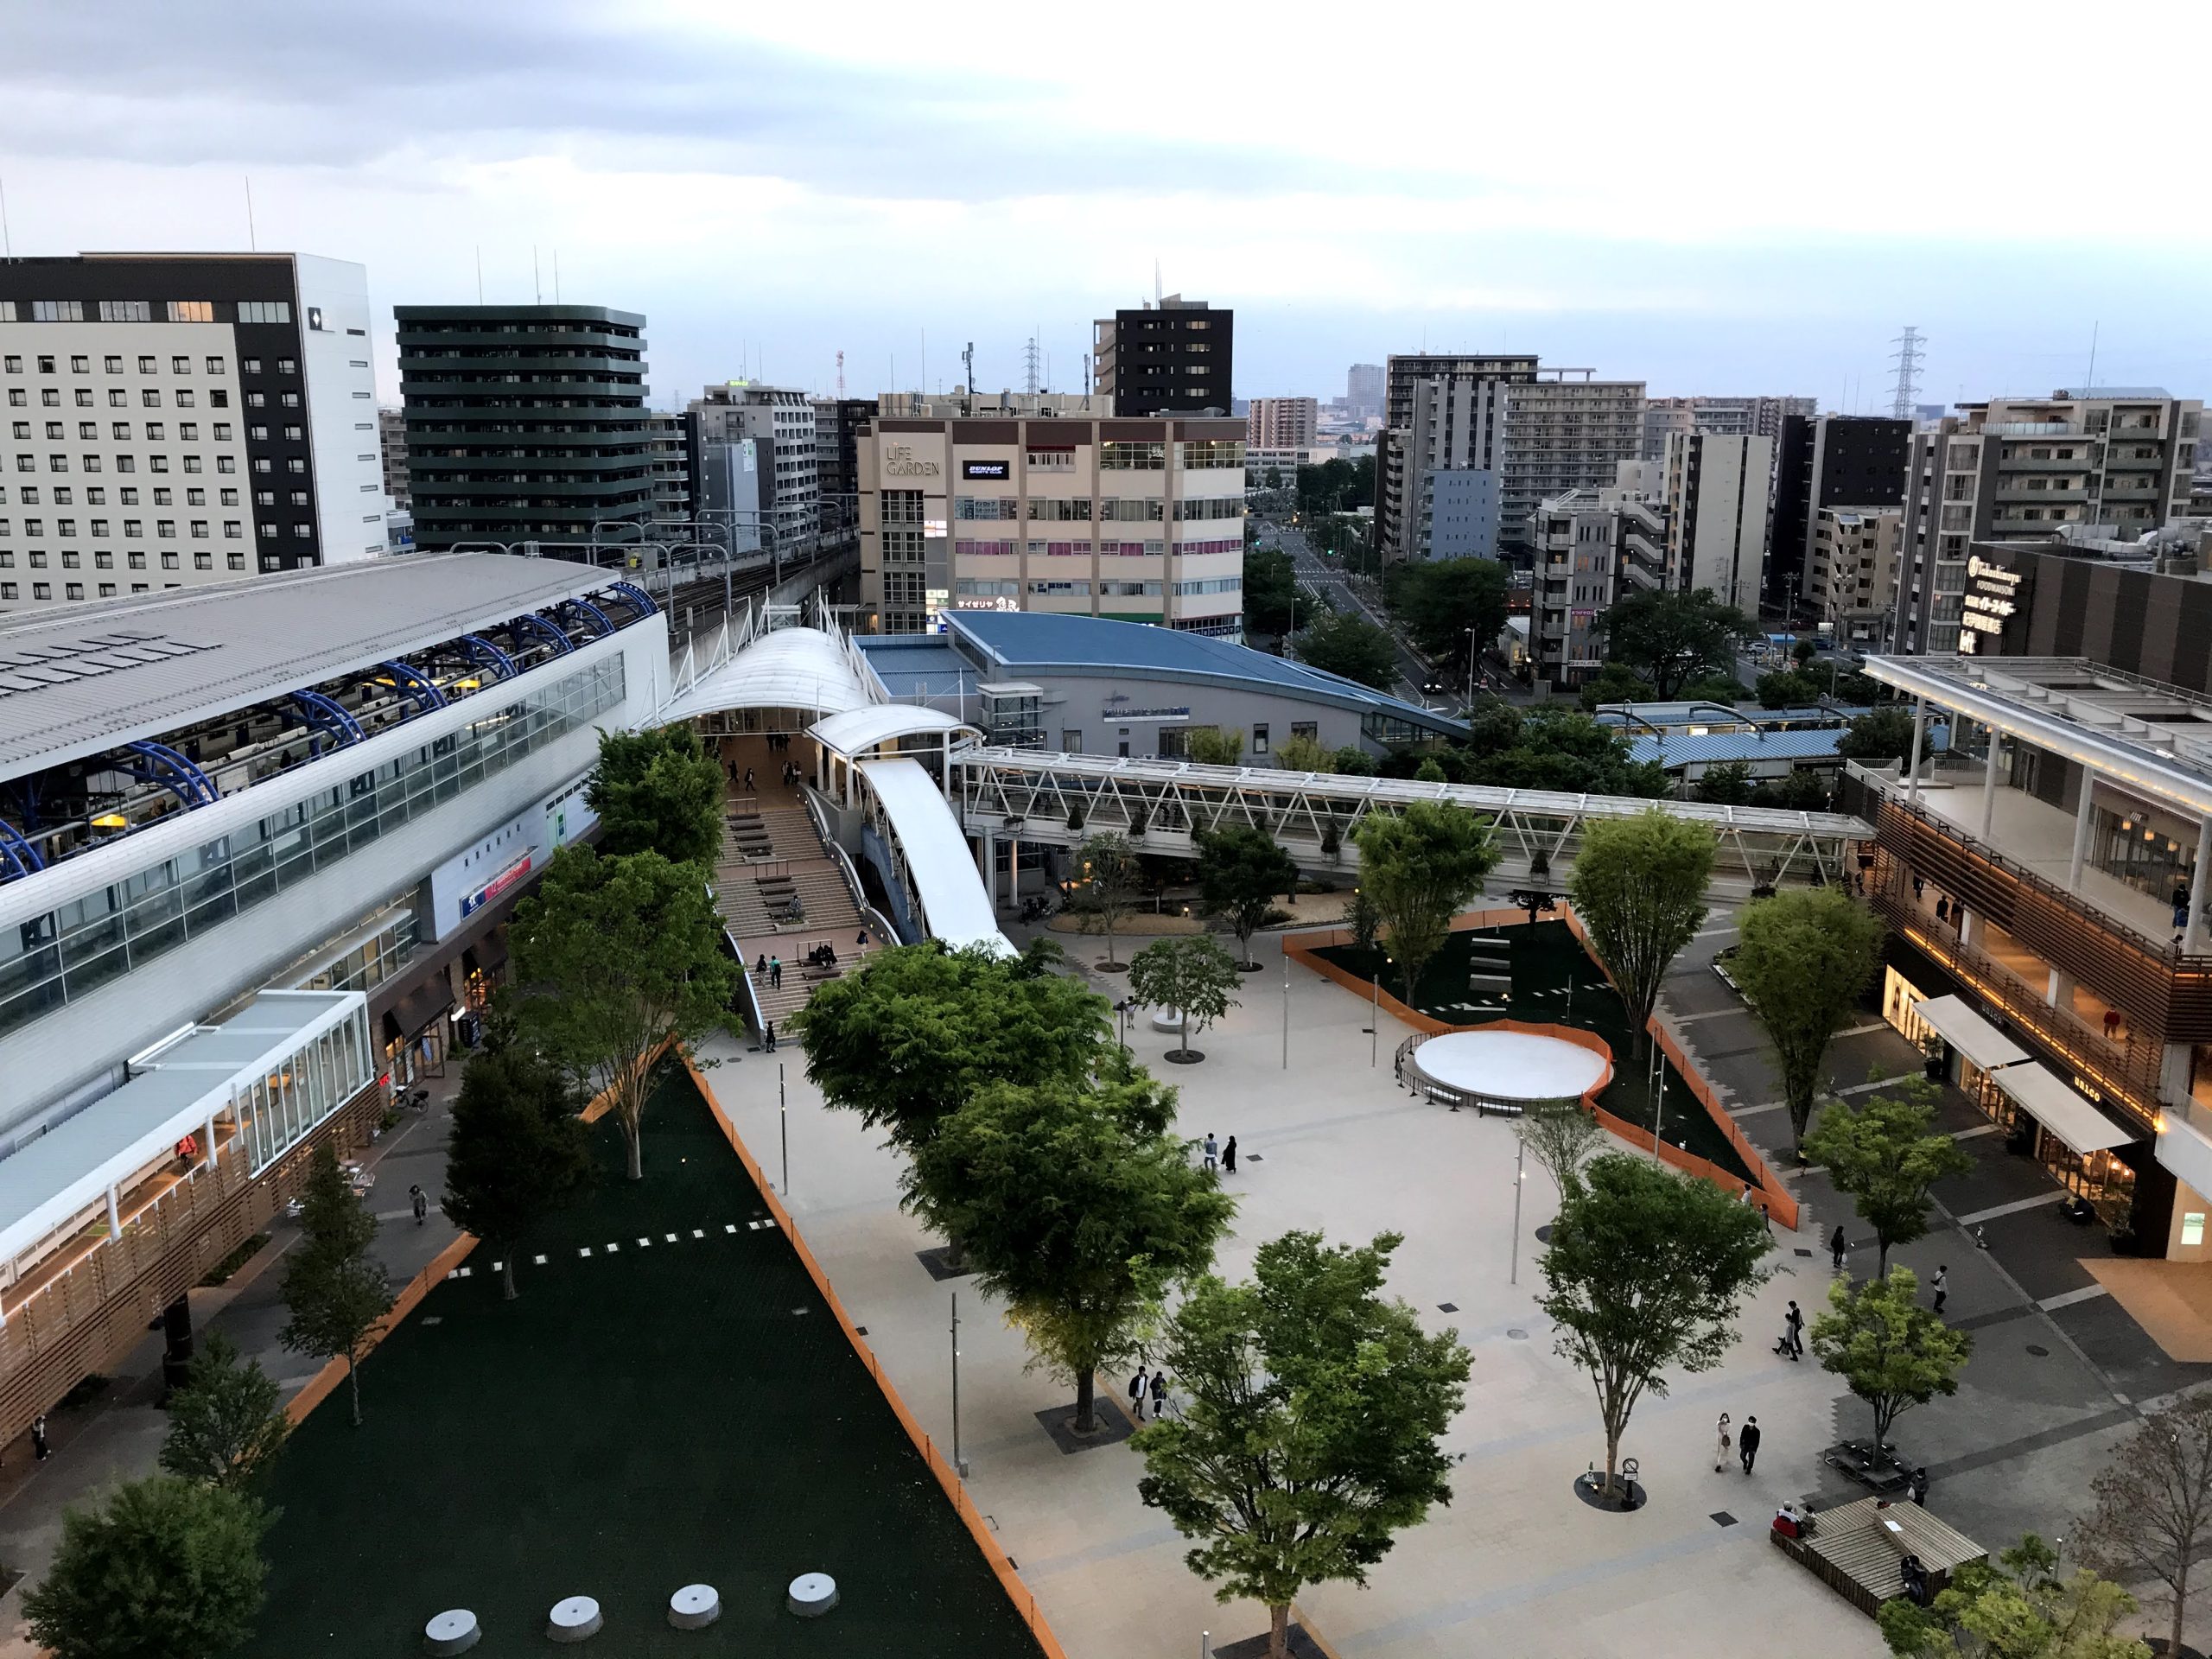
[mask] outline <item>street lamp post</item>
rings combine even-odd
[[[1467,690],[1465,708],[1471,712],[1474,696],[1475,671],[1477,651],[1476,629],[1470,627],[1464,631],[1469,639],[1467,671]]]
[[[958,1333],[960,1321],[957,1312],[957,1295],[956,1291],[951,1294],[950,1337],[951,1340],[951,1399],[953,1462],[956,1471],[963,1480],[969,1475],[969,1468],[961,1452],[959,1395],[959,1362]]]
[[[1509,1282],[1517,1286],[1517,1268],[1522,1199],[1525,1179],[1523,1166],[1526,1145],[1516,1139],[1516,1157],[1512,1234],[1511,1268]]]

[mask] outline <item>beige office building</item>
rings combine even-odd
[[[1230,636],[1241,635],[1246,423],[1226,417],[1116,418],[1078,410],[1084,400],[1045,396],[1007,398],[971,416],[958,400],[892,399],[858,438],[863,626],[880,633],[908,633],[932,630],[945,610],[1018,610],[1097,616]]]
[[[1292,450],[1312,448],[1315,443],[1319,416],[1319,400],[1307,397],[1266,397],[1251,398],[1249,408],[1247,442],[1253,449]]]
[[[1888,628],[1895,604],[1904,514],[1899,507],[1823,507],[1815,511],[1811,533],[1810,577],[1804,599],[1819,623],[1830,629],[1836,641],[1877,651],[1886,650]]]

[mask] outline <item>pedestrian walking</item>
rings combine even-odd
[[[1792,1360],[1801,1359],[1805,1350],[1803,1337],[1804,1319],[1797,1303],[1793,1300],[1788,1303],[1785,1324],[1790,1344]]]
[[[1843,1270],[1847,1246],[1844,1228],[1840,1223],[1834,1229],[1829,1242],[1834,1270],[1840,1273]]]
[[[1773,1225],[1768,1203],[1762,1198],[1758,1205],[1763,1222],[1770,1236],[1773,1231]]]
[[[1219,1147],[1213,1132],[1209,1131],[1205,1139],[1202,1148],[1204,1165],[1208,1173],[1215,1171],[1218,1166]]]
[[[42,1413],[35,1418],[31,1429],[32,1440],[35,1459],[41,1462],[47,1460],[50,1454],[46,1415]]]
[[[771,988],[779,988],[782,976],[782,966],[779,957],[772,955],[769,960],[768,972]]]
[[[1232,1134],[1224,1145],[1222,1157],[1223,1173],[1233,1174],[1236,1171],[1237,1151],[1237,1138]]]
[[[1929,1484],[1929,1472],[1923,1465],[1915,1468],[1909,1480],[1908,1491],[1910,1499],[1916,1506],[1924,1507]]]
[[[419,1184],[410,1185],[410,1198],[413,1214],[418,1227],[425,1224],[429,1205],[427,1196]]]
[[[1725,1411],[1719,1414],[1716,1425],[1716,1438],[1714,1472],[1723,1472],[1732,1447],[1731,1425],[1732,1421],[1730,1414]]]
[[[748,793],[753,792],[755,789],[755,771],[748,766],[743,775],[742,789]]]
[[[867,930],[863,927],[857,934],[855,944],[857,949],[865,950],[868,942]]]
[[[1755,1459],[1763,1436],[1755,1415],[1747,1415],[1738,1436],[1738,1448],[1742,1470],[1746,1478],[1752,1474]]]
[[[1933,1295],[1933,1312],[1939,1316],[1942,1313],[1948,1294],[1948,1266],[1940,1263],[1937,1272],[1931,1282]]]
[[[764,976],[767,973],[768,960],[766,953],[762,952],[759,955],[756,963],[756,974]]]
[[[1739,1204],[1747,1207],[1752,1204],[1752,1194],[1750,1184],[1745,1183],[1739,1195]]]
[[[766,1024],[765,1034],[764,1051],[767,1052],[775,1052],[777,1048],[777,1041],[774,1022],[771,1020]]]
[[[1163,1420],[1166,1411],[1167,1391],[1167,1384],[1162,1370],[1155,1369],[1149,1382],[1149,1390],[1154,1409],[1154,1421]]]
[[[1141,1365],[1130,1380],[1128,1391],[1134,1419],[1141,1422],[1145,1421],[1145,1404],[1148,1386],[1147,1376]]]

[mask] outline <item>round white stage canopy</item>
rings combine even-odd
[[[1605,1080],[1610,1064],[1605,1055],[1560,1039],[1518,1031],[1482,1029],[1444,1033],[1422,1041],[1410,1058],[1421,1080],[1439,1090],[1464,1096],[1469,1102],[1511,1112],[1537,1103],[1578,1099]]]

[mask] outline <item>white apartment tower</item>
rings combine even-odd
[[[1664,461],[1664,496],[1668,509],[1667,583],[1675,591],[1709,590],[1720,602],[1758,614],[1773,466],[1774,440],[1766,437],[1675,432],[1669,435]]]
[[[702,397],[690,404],[702,447],[753,440],[758,461],[760,512],[782,551],[789,552],[811,543],[819,524],[819,468],[816,413],[806,391],[738,380],[706,387]]]
[[[1248,442],[1249,448],[1260,450],[1301,450],[1313,448],[1319,421],[1319,400],[1309,397],[1263,397],[1250,398],[1248,413]]]

